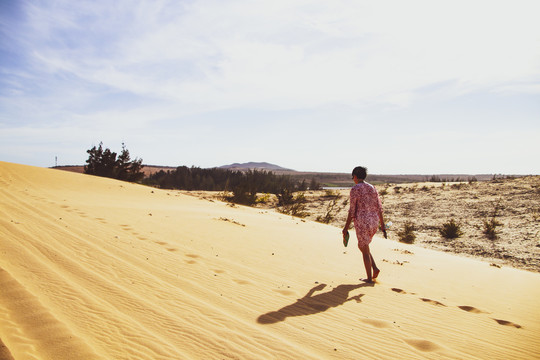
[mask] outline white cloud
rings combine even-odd
[[[19,65],[1,61],[0,126],[17,123],[23,133],[32,121],[37,125],[82,130],[88,139],[99,138],[107,130],[117,134],[110,139],[115,141],[127,135],[138,140],[137,131],[174,141],[182,131],[227,131],[226,123],[234,123],[239,133],[245,135],[254,122],[287,124],[298,131],[304,123],[318,128],[330,123],[336,128],[368,123],[375,118],[394,124],[384,130],[397,133],[405,115],[412,124],[436,123],[438,102],[448,105],[451,99],[490,93],[505,97],[540,94],[540,24],[536,19],[540,6],[537,1],[432,1],[282,0],[257,2],[241,0],[221,1],[79,1],[59,0],[45,4],[31,2],[22,3],[26,14],[10,35],[10,49],[15,49],[21,60]],[[287,145],[288,151],[298,151],[308,143],[308,139]],[[463,121],[479,121],[474,111],[470,111]],[[532,105],[525,122],[538,115]],[[396,109],[415,109],[414,117]],[[216,136],[211,139],[222,147],[226,145]],[[318,140],[323,139],[323,134],[310,131]],[[274,132],[260,136],[268,142]],[[334,139],[329,148],[342,145]],[[244,149],[230,154],[252,153]],[[271,112],[276,116],[259,116]],[[235,115],[242,120],[235,124]]]
[[[281,1],[258,3],[241,1],[217,2],[196,2],[178,7],[166,2],[141,2],[132,7],[120,2],[112,9],[124,12],[119,16],[107,7],[97,4],[95,9],[87,4],[73,13],[73,5],[65,4],[58,9],[32,9],[37,29],[48,39],[55,34],[73,31],[86,34],[83,39],[91,38],[93,28],[110,35],[111,44],[102,45],[95,40],[58,48],[54,41],[36,52],[36,59],[53,70],[69,72],[88,80],[121,90],[219,108],[249,106],[295,108],[325,103],[354,102],[385,102],[405,105],[412,100],[416,89],[435,83],[457,81],[460,91],[474,91],[480,88],[490,88],[540,73],[539,27],[532,10],[540,7],[531,2],[453,2],[443,3],[430,1],[373,3],[352,1],[328,2]]]

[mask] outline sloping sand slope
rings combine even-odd
[[[352,243],[344,250],[338,229],[265,211],[203,200],[173,192],[79,174],[0,162],[0,338],[15,359],[240,359],[384,359],[407,358],[527,359],[540,358],[540,274],[507,268],[491,267],[486,263],[406,245],[376,237],[371,248],[382,271],[378,283],[371,287],[358,279],[365,276],[360,254]]]

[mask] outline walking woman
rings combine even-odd
[[[347,220],[342,232],[345,236],[353,220],[358,242],[358,246],[363,255],[363,259],[367,275],[366,282],[371,282],[379,275],[380,271],[376,265],[369,247],[373,237],[380,226],[385,238],[387,237],[383,216],[382,204],[377,191],[372,185],[364,181],[367,175],[367,168],[359,166],[353,169],[352,176],[355,185],[350,192],[350,207]]]

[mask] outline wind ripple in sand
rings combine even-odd
[[[33,357],[28,351],[35,352],[36,358],[46,357],[51,359],[66,358],[66,354],[76,354],[82,359],[100,359],[98,355],[94,353],[90,346],[80,339],[42,305],[37,298],[30,293],[6,271],[0,268],[0,303],[6,311],[8,319],[2,319],[2,323],[12,325],[11,334],[17,334],[17,343],[34,344],[30,346],[25,346],[25,355]],[[3,318],[4,313],[0,314]],[[4,340],[8,341],[9,337]]]
[[[14,359],[9,351],[9,350],[4,344],[0,338],[0,359],[5,360],[14,360]]]
[[[387,328],[391,327],[391,325],[388,321],[373,319],[361,319],[361,321],[374,327],[379,328]]]
[[[421,351],[426,352],[431,352],[441,350],[442,348],[438,345],[432,342],[427,340],[417,339],[404,339],[405,342],[411,346]]]

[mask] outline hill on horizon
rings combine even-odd
[[[279,175],[289,175],[301,181],[303,180],[310,181],[314,179],[324,186],[336,187],[351,186],[350,173],[320,172],[299,171],[282,167],[278,165],[265,162],[248,162],[244,163],[235,163],[228,165],[223,165],[216,168],[234,171],[242,171],[255,170],[272,172]],[[387,174],[368,174],[367,181],[374,184],[383,183],[394,183],[427,182],[436,179],[447,182],[456,181],[468,181],[473,178],[479,181],[488,181],[494,178],[494,174],[436,174],[432,175],[410,174],[389,175]],[[143,172],[148,176],[160,171],[173,171],[179,166],[164,166],[143,164]],[[63,170],[80,173],[84,172],[84,165],[62,165],[53,167],[55,169]],[[499,175],[495,177],[505,177],[505,175]]]
[[[235,170],[245,171],[246,170],[256,170],[279,171],[291,171],[295,172],[296,170],[281,167],[281,166],[265,162],[248,162],[246,163],[235,163],[228,165],[219,166],[218,168],[224,169]]]

